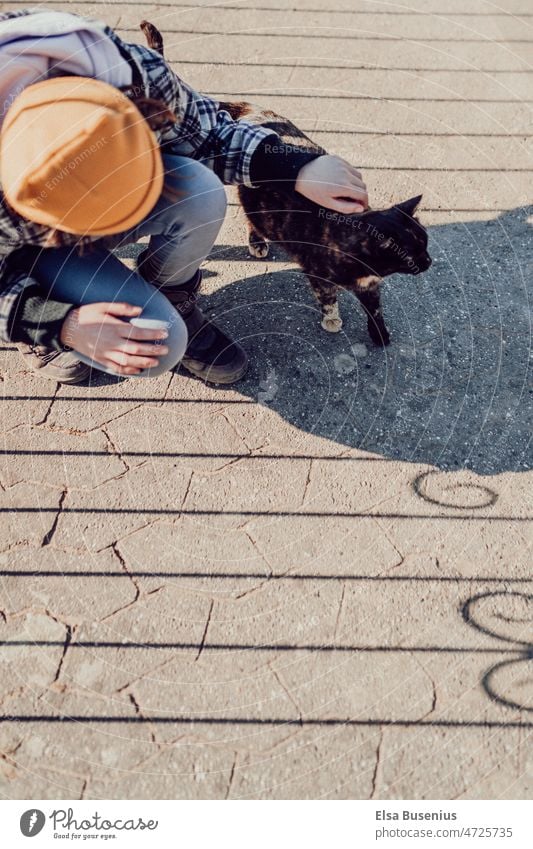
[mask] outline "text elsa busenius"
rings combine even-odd
[[[432,811],[415,812],[406,810],[400,811],[390,811],[382,809],[376,811],[376,820],[384,821],[385,820],[409,820],[413,821],[430,820],[445,821],[443,820],[455,821],[458,813],[446,811]]]

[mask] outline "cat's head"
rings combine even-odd
[[[364,272],[359,278],[363,287],[374,284],[377,280],[395,273],[416,275],[428,269],[432,261],[427,251],[428,236],[426,230],[414,215],[422,196],[418,196],[385,210],[377,211],[371,210],[358,216],[357,243],[353,248],[358,260],[358,273]]]

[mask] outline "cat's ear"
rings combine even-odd
[[[418,206],[422,199],[422,195],[419,195],[399,204],[396,204],[395,207],[410,216],[413,216]]]

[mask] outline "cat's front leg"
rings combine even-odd
[[[252,256],[263,259],[267,257],[269,252],[269,244],[255,229],[251,224],[249,230],[248,241],[249,251]]]
[[[343,323],[339,311],[338,301],[336,299],[333,304],[322,304],[322,319],[321,324],[322,328],[329,332],[336,333],[342,329]]]
[[[367,317],[367,325],[369,334],[373,342],[377,345],[383,347],[389,345],[390,341],[390,335],[384,320],[380,296],[380,289],[377,287],[373,289],[365,291],[354,291],[357,297],[365,310]]]
[[[320,306],[322,315],[321,325],[324,330],[333,333],[337,333],[342,329],[343,323],[340,316],[337,298],[338,289],[336,285],[322,280],[308,273],[307,275],[315,296]]]

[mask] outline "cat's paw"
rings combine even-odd
[[[250,255],[256,258],[263,259],[267,257],[269,252],[269,245],[266,241],[263,240],[259,241],[250,241],[248,245]]]
[[[339,317],[330,317],[326,316],[322,318],[321,325],[323,329],[331,333],[338,333],[342,329],[343,323],[342,319]]]

